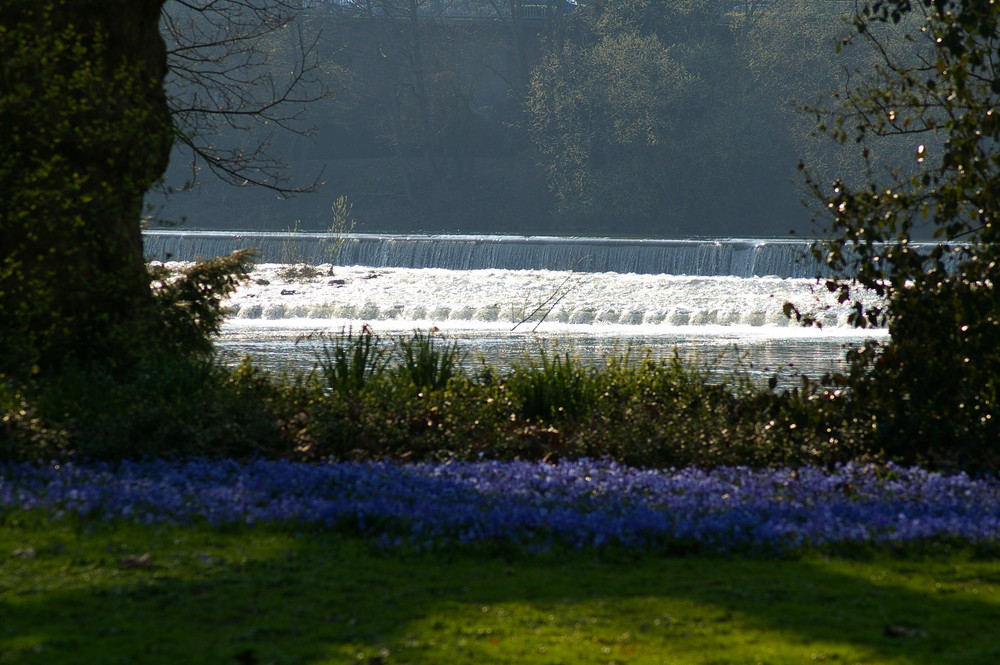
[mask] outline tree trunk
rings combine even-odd
[[[167,57],[158,26],[162,0],[3,0],[0,13],[0,171],[0,374],[55,371],[67,361],[122,366],[133,362],[156,337],[160,326],[143,258],[140,222],[145,191],[160,178],[167,165],[172,137],[169,109],[163,88]]]

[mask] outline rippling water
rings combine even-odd
[[[544,327],[534,333],[476,328],[441,330],[445,340],[456,342],[465,354],[464,368],[473,370],[484,362],[503,369],[543,348],[598,363],[610,356],[628,352],[635,358],[647,351],[655,358],[668,359],[677,350],[681,357],[723,376],[740,367],[759,379],[777,374],[785,385],[793,383],[800,374],[814,376],[844,368],[843,358],[846,346],[860,344],[870,337],[852,334],[836,335],[811,334],[776,336],[764,331],[740,330],[682,331],[653,331],[624,334],[616,330],[577,330],[565,328]],[[249,326],[237,322],[226,325],[217,344],[223,359],[232,365],[249,353],[260,366],[279,371],[286,368],[311,369],[320,356],[325,337],[343,329],[335,322],[319,327],[304,326],[293,328],[283,325]],[[376,326],[376,330],[388,336],[407,335],[419,325],[406,329]]]

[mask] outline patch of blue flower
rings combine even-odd
[[[887,465],[846,464],[830,471],[813,468],[756,470],[745,468],[658,470],[631,468],[610,460],[580,460],[557,463],[497,461],[410,464],[382,463],[336,463],[314,464],[262,460],[247,462],[210,460],[121,462],[114,465],[61,463],[46,465],[0,464],[0,512],[42,510],[59,519],[73,514],[87,520],[127,520],[145,523],[273,524],[315,529],[350,530],[384,545],[424,549],[501,544],[533,551],[558,547],[585,548],[618,547],[645,551],[750,552],[787,553],[833,545],[901,545],[955,542],[994,549],[1000,538],[1000,480]]]

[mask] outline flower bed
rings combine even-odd
[[[52,464],[44,467],[14,464],[0,465],[0,511],[41,510],[58,518],[75,515],[88,520],[188,523],[205,520],[214,525],[266,523],[356,532],[385,545],[422,549],[498,544],[528,549],[615,547],[652,551],[747,552],[788,553],[810,548],[844,544],[899,545],[958,542],[991,549],[1000,541],[1000,481],[890,466],[845,465],[829,472],[813,468],[761,470],[743,468],[648,470],[626,467],[607,460],[580,460],[552,465],[534,462],[493,462],[433,464],[349,463],[309,464],[275,461],[126,462],[115,465]]]

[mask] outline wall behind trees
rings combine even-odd
[[[318,35],[317,56],[334,97],[308,105],[305,123],[317,129],[311,136],[279,138],[269,148],[288,163],[291,182],[324,181],[318,192],[281,200],[272,192],[206,182],[192,192],[148,198],[158,216],[200,227],[284,230],[293,227],[322,231],[330,225],[330,205],[341,195],[353,202],[358,231],[572,233],[651,235],[768,235],[810,231],[796,167],[800,160],[845,171],[837,144],[810,135],[816,117],[795,110],[804,104],[822,106],[847,78],[865,75],[867,56],[855,50],[838,56],[834,46],[846,30],[836,3],[774,0],[765,8],[712,0],[665,2],[606,0],[589,4],[554,21],[464,20],[426,10],[421,2],[373,0],[378,10],[364,19],[318,7],[305,13],[285,36]],[[176,162],[169,177],[175,184],[190,173]],[[220,136],[221,141],[239,141],[239,136]]]

